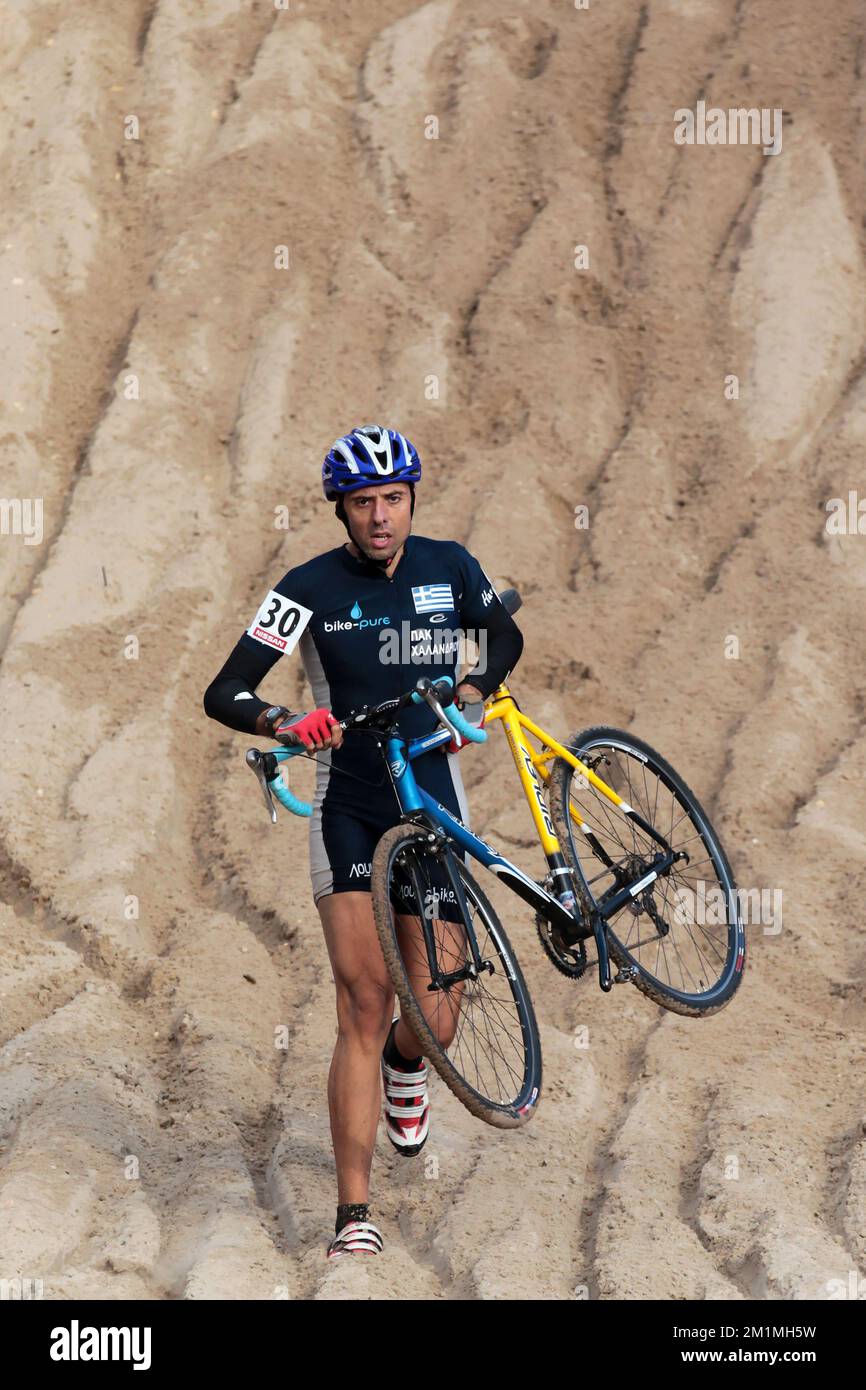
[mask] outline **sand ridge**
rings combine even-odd
[[[252,0],[92,0],[85,9],[31,0],[4,5],[0,270],[0,494],[43,500],[43,541],[0,536],[0,1277],[38,1277],[50,1298],[813,1298],[866,1265],[863,953],[866,537],[827,535],[825,501],[865,486],[862,7],[658,1],[576,9],[553,1],[293,1],[286,12]],[[284,817],[271,829],[241,756],[249,741],[205,720],[200,697],[265,592],[288,568],[344,538],[317,485],[322,452],[339,432],[377,418],[406,432],[424,459],[417,530],[467,544],[496,583],[520,588],[526,646],[513,685],[524,709],[562,735],[604,721],[644,736],[676,765],[713,815],[740,884],[784,891],[781,930],[749,925],[750,965],[735,1004],[705,1023],[664,1015],[631,989],[602,993],[554,974],[516,897],[496,897],[537,1005],[546,1065],[544,1102],[534,1123],[514,1134],[479,1125],[434,1078],[431,1140],[418,1164],[400,1162],[380,1131],[372,1199],[389,1255],[360,1269],[322,1260],[336,1195],[324,1088],[335,1032],[333,983],[307,876],[305,826]],[[474,827],[538,876],[543,871],[503,739],[463,762]],[[676,146],[672,111],[696,101],[783,109],[783,150]],[[259,693],[305,708],[300,664],[277,667]]]

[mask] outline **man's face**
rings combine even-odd
[[[404,543],[411,529],[411,514],[410,510],[411,490],[407,483],[392,483],[366,487],[348,494],[345,499],[345,508],[352,538],[359,549],[370,558],[390,560]]]

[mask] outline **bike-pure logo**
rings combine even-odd
[[[461,643],[472,642],[477,649],[478,657],[472,671],[481,676],[487,669],[487,629],[433,628],[415,626],[408,620],[404,620],[398,625],[392,625],[388,631],[379,633],[380,648],[379,659],[384,664],[406,665],[415,664],[454,664],[460,651]]]
[[[371,875],[372,865],[371,863],[356,862],[351,864],[349,877],[368,877]]]
[[[52,1343],[49,1350],[50,1358],[56,1361],[132,1361],[134,1370],[150,1369],[151,1363],[151,1327],[81,1326],[77,1319],[73,1319],[69,1327],[57,1326],[51,1330]]]
[[[366,618],[362,616],[363,610],[356,600],[350,610],[350,620],[335,620],[331,622],[325,621],[323,627],[325,632],[338,632],[356,630],[360,631],[366,628],[373,628],[388,625],[391,620],[389,616],[385,616]]]
[[[718,884],[709,885],[698,879],[695,889],[683,886],[677,887],[672,895],[674,900],[674,917],[678,925],[727,926],[730,919],[728,896]],[[783,895],[782,889],[737,888],[736,893],[736,910],[743,925],[762,925],[764,935],[776,935],[781,932],[783,923],[782,907]]]
[[[782,151],[782,108],[707,108],[706,101],[698,100],[694,112],[687,108],[678,108],[674,113],[675,126],[674,138],[677,145],[761,145],[764,155],[774,156]]]
[[[43,498],[0,498],[0,534],[23,536],[25,545],[33,545],[41,543],[43,536]]]
[[[825,528],[827,534],[832,536],[845,535],[866,535],[866,498],[859,500],[857,490],[849,490],[847,500],[842,498],[830,498],[825,505],[825,509],[828,513]]]

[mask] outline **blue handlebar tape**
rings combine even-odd
[[[487,731],[471,724],[465,720],[461,712],[453,704],[443,708],[443,712],[451,723],[463,737],[472,742],[481,743],[486,741],[488,736]]]
[[[312,806],[296,797],[278,775],[274,778],[269,780],[269,786],[276,799],[289,811],[299,816],[310,817],[312,813]],[[467,741],[482,743],[486,741],[488,736],[487,731],[470,724],[462,715],[455,705],[452,704],[442,709],[450,722]],[[271,751],[276,760],[280,762],[307,751],[303,745],[289,746],[282,745]],[[423,698],[415,692],[412,699],[420,703]]]
[[[442,708],[444,713],[450,722],[467,741],[481,743],[487,741],[487,732],[468,723],[454,704]],[[413,701],[417,703],[423,702],[423,696],[416,691],[413,695]],[[442,676],[440,680],[446,681],[453,686],[453,679],[449,676]]]
[[[453,681],[452,677],[446,675],[438,678],[434,684],[438,684],[441,681],[447,682],[451,686],[453,687]],[[412,695],[413,702],[418,703],[425,702],[423,696],[416,690]]]
[[[312,813],[312,805],[301,800],[289,789],[278,775],[274,778],[269,780],[268,784],[274,796],[287,810],[299,816],[310,817]],[[289,747],[281,746],[277,749],[271,750],[276,760],[281,761],[308,751],[301,745]]]

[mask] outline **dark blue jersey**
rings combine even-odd
[[[465,677],[487,697],[512,671],[523,649],[523,637],[477,560],[460,543],[410,535],[391,577],[371,561],[354,557],[343,544],[291,569],[264,598],[251,623],[203,697],[208,715],[235,729],[253,733],[258,713],[268,706],[254,694],[257,686],[280,657],[298,649],[317,707],[328,708],[341,720],[353,709],[399,697],[421,677],[456,676],[461,636],[477,642],[478,664]],[[385,768],[369,736],[347,733],[342,748],[332,750],[331,765],[367,778],[375,768],[377,778]],[[398,729],[406,738],[432,731],[436,718],[424,704],[411,706],[401,713]],[[436,750],[413,765],[423,786],[423,759],[442,755]],[[335,787],[355,779],[333,778]]]

